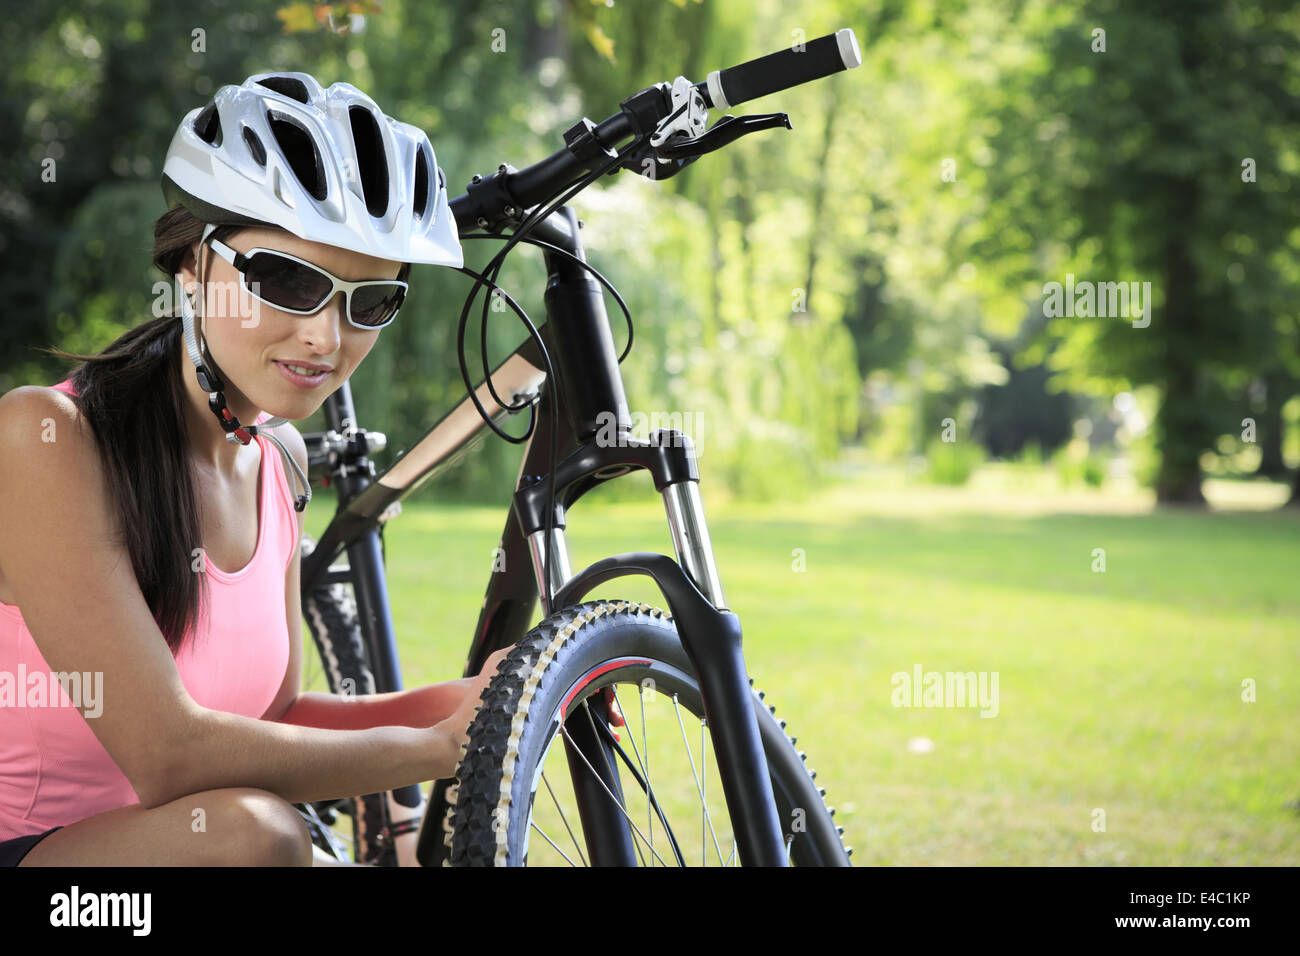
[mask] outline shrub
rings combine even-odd
[[[935,440],[928,445],[926,452],[927,469],[926,474],[927,480],[937,484],[954,485],[964,485],[977,468],[984,463],[985,455],[982,447],[974,442],[946,442]]]

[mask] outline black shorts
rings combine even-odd
[[[0,867],[16,867],[26,854],[41,840],[62,827],[56,827],[40,833],[28,835],[0,842]]]

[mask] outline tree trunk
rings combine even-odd
[[[1196,182],[1185,179],[1171,184],[1175,210],[1165,249],[1165,305],[1163,322],[1153,317],[1151,328],[1133,333],[1162,335],[1164,363],[1162,378],[1164,390],[1156,419],[1157,439],[1161,458],[1155,488],[1158,504],[1204,505],[1199,460],[1202,450],[1209,445],[1198,382],[1200,362],[1205,359],[1199,347],[1197,304],[1194,297],[1196,273],[1189,246],[1198,200]]]
[[[1157,504],[1204,505],[1199,460],[1200,448],[1195,439],[1199,416],[1193,369],[1191,375],[1181,374],[1189,370],[1181,369],[1166,381],[1166,387],[1156,419],[1157,434],[1161,458],[1155,486]]]
[[[1261,450],[1261,460],[1255,474],[1260,477],[1285,479],[1289,471],[1285,465],[1282,452],[1284,425],[1281,409],[1288,399],[1295,384],[1282,374],[1275,372],[1265,376],[1265,408],[1259,416],[1256,439]]]

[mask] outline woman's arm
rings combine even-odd
[[[370,695],[348,695],[300,691],[302,634],[301,587],[301,554],[296,549],[286,572],[285,598],[290,654],[286,675],[275,700],[264,715],[265,719],[298,726],[333,729],[361,729],[382,726],[432,727],[456,711],[473,679],[467,678],[428,685],[410,690]],[[305,473],[309,471],[309,460],[304,440],[292,424],[287,422],[276,427],[275,432]],[[295,511],[300,539],[302,532],[302,516]]]
[[[491,653],[477,676],[411,691],[365,697],[352,701],[323,694],[308,694],[307,707],[313,706],[312,698],[332,699],[341,712],[376,703],[373,713],[378,718],[393,717],[404,704],[419,722],[434,716],[410,705],[424,705],[434,697],[426,692],[464,685],[442,696],[455,707],[433,727],[380,726],[362,730],[319,729],[208,711],[195,723],[195,737],[176,751],[182,761],[169,780],[169,792],[178,795],[232,784],[221,782],[233,774],[246,785],[270,790],[295,803],[343,795],[393,789],[410,782],[454,777],[466,734],[484,690],[511,649],[507,648]],[[159,803],[175,797],[155,798]]]
[[[307,728],[214,711],[198,705],[187,692],[173,658],[136,581],[129,555],[121,543],[93,435],[81,425],[71,400],[47,390],[19,388],[0,399],[0,550],[0,565],[46,664],[55,672],[88,672],[102,676],[102,713],[84,717],[93,733],[127,778],[144,806],[151,807],[199,790],[239,786],[259,787],[295,802],[381,791],[452,774],[465,728],[384,726],[356,732]]]
[[[281,723],[317,728],[357,729],[381,726],[431,727],[450,716],[458,707],[467,690],[473,683],[473,678],[464,678],[402,691],[370,695],[339,695],[320,692],[300,692],[278,719]]]
[[[447,726],[420,728],[397,726],[377,726],[362,730],[323,729],[297,726],[195,707],[196,711],[180,731],[169,736],[168,756],[144,792],[136,787],[142,806],[154,807],[191,793],[234,786],[258,787],[292,802],[309,802],[353,794],[378,792],[454,775],[459,757],[459,740]]]

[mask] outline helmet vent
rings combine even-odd
[[[266,151],[260,139],[252,129],[245,125],[242,127],[242,136],[254,160],[261,166],[266,167]]]
[[[427,219],[428,212],[430,187],[430,180],[427,155],[421,147],[416,153],[413,204],[414,215],[421,220]]]
[[[257,81],[260,85],[305,104],[309,102],[308,92],[305,84],[297,78],[281,75],[275,75],[262,78]]]
[[[291,169],[308,194],[318,201],[326,198],[328,193],[322,160],[313,140],[306,130],[284,115],[268,111],[267,118],[272,132]]]
[[[384,217],[388,206],[389,178],[383,140],[377,123],[372,113],[364,107],[354,106],[349,109],[352,136],[358,164],[358,173],[368,212],[375,217]]]
[[[222,132],[215,102],[211,102],[196,117],[193,124],[195,133],[208,144],[220,147],[222,140]]]

